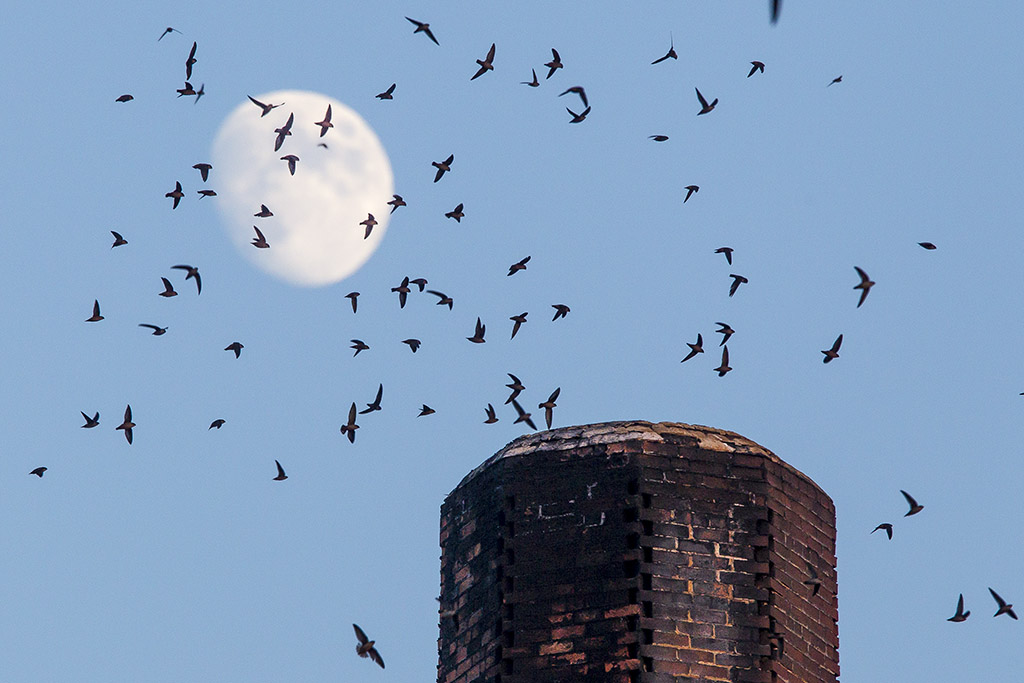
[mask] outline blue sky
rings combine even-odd
[[[1020,311],[1022,108],[1017,81],[1024,7],[1010,2],[936,8],[894,3],[787,3],[777,26],[768,25],[766,3],[591,3],[585,10],[542,3],[367,3],[362,6],[184,3],[157,11],[131,2],[86,7],[19,4],[0,28],[7,97],[3,120],[0,415],[0,638],[7,681],[433,679],[436,664],[439,504],[464,474],[522,432],[504,402],[508,371],[523,379],[531,408],[561,386],[554,426],[624,419],[681,421],[737,431],[779,454],[830,492],[838,507],[841,664],[844,680],[1013,680],[1021,625],[995,613],[987,586],[1024,605],[1020,454],[1024,375],[1014,352],[1024,335]],[[391,158],[396,190],[405,198],[375,256],[352,278],[321,289],[296,288],[270,278],[239,257],[191,165],[207,160],[221,121],[249,95],[280,89],[316,90],[348,104],[373,127]],[[391,290],[408,274],[454,297],[453,312],[416,293],[401,311]],[[370,402],[383,383],[383,411],[362,417],[355,445],[339,434],[350,404]],[[199,42],[193,84],[206,83],[204,99],[176,98],[191,41]],[[387,671],[355,656],[352,621],[377,640]],[[719,379],[717,321],[731,324],[731,374]],[[577,98],[559,92],[583,85],[594,109],[581,125],[567,123]],[[170,265],[196,264],[204,275],[201,297]],[[131,447],[115,429],[128,402],[138,425]],[[878,283],[859,309],[855,265]],[[405,15],[430,22],[441,45],[413,33]],[[497,47],[493,72],[469,82],[492,41]],[[434,185],[432,162],[453,153],[454,171]],[[973,616],[963,624],[948,624],[961,591]],[[899,488],[912,492],[926,509],[908,520]],[[164,196],[178,179],[188,195],[173,212]],[[698,119],[695,86],[720,105]],[[844,333],[839,360],[823,366],[820,354]],[[468,344],[477,315],[487,324],[487,344]],[[699,332],[708,353],[679,364]],[[79,411],[102,413],[98,429],[81,429]],[[884,520],[896,524],[892,542],[868,532]],[[509,317],[525,310],[530,318],[513,341]],[[553,46],[566,67],[543,80]],[[174,281],[179,297],[160,299],[161,276]],[[442,216],[461,201],[467,215],[459,225]],[[529,254],[528,270],[507,278],[507,266]],[[486,403],[500,406],[498,424],[483,425]],[[573,308],[567,319],[550,322],[554,302]],[[365,339],[372,349],[353,359],[350,338]],[[680,59],[650,65],[668,50],[670,33]],[[730,299],[730,272],[750,280]],[[235,339],[246,345],[240,359],[221,349]],[[139,322],[169,327],[162,337],[149,336]],[[746,78],[751,59],[765,62],[765,73]],[[96,298],[106,320],[86,324]],[[344,293],[363,292],[355,316]],[[272,482],[277,458],[291,478]],[[395,81],[394,101],[373,98]],[[130,242],[112,251],[109,229]],[[732,267],[714,249],[734,247]],[[400,340],[424,341],[414,356]],[[702,188],[683,206],[688,184]],[[423,402],[438,412],[417,419]],[[542,86],[527,88],[534,67]]]

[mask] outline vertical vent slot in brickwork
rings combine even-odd
[[[642,589],[646,591],[652,590],[652,574],[642,574]]]
[[[626,545],[627,549],[635,549],[639,548],[640,535],[636,533],[629,533],[626,537]]]
[[[625,508],[623,511],[623,521],[627,523],[633,522],[637,520],[639,516],[637,508]]]
[[[653,535],[653,522],[649,520],[642,520],[642,531],[643,535],[648,536]]]
[[[640,564],[638,560],[630,560],[623,562],[623,575],[627,578],[635,578],[640,572]]]
[[[627,487],[627,491],[629,495],[635,495],[639,493],[639,482],[636,478],[628,482]]]
[[[649,564],[653,562],[653,552],[652,548],[648,547],[643,549],[643,562],[647,563]]]
[[[641,499],[641,504],[643,508],[652,508],[652,496],[649,494],[642,494]]]

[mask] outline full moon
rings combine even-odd
[[[302,286],[322,286],[342,280],[360,268],[375,251],[387,229],[394,179],[386,152],[370,126],[350,108],[328,96],[314,92],[286,90],[252,96],[265,105],[278,105],[263,117],[261,107],[247,100],[234,109],[223,123],[214,141],[212,160],[221,215],[232,241],[246,258],[265,271],[292,284]],[[295,118],[278,151],[274,150],[278,129],[285,128],[291,114]],[[254,248],[253,241],[257,236],[254,226],[262,232],[270,248]],[[320,135],[329,104],[333,126]],[[364,238],[369,213],[377,220],[369,236]],[[292,176],[286,156],[298,157]],[[256,217],[264,204],[273,216]]]

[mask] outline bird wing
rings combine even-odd
[[[1006,603],[993,589],[989,588],[989,592],[997,603],[1000,609],[1006,606]]]
[[[695,88],[698,99],[703,108],[707,108],[708,104],[706,100],[702,95],[699,90]]]
[[[368,638],[362,629],[357,625],[353,624],[354,631],[357,638],[360,644],[364,644],[368,642]]]
[[[557,399],[560,393],[560,387],[555,389],[549,397],[547,402],[553,404]]]
[[[869,276],[859,267],[854,267],[859,276],[861,280],[861,285],[867,285],[870,280]]]
[[[284,471],[279,461],[275,460],[276,468],[277,466],[278,476],[280,477],[284,477],[286,476]]]
[[[842,343],[843,337],[841,333],[835,341],[831,348],[831,352],[837,353]]]
[[[918,503],[912,496],[905,491],[902,490],[900,491],[905,498],[907,502],[911,508],[917,507]]]

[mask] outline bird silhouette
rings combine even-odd
[[[732,297],[736,292],[741,284],[748,283],[749,281],[747,278],[741,275],[734,274],[730,274],[730,276],[733,280],[729,290],[729,296]]]
[[[382,383],[380,384],[373,402],[367,404],[367,408],[359,412],[359,414],[367,414],[376,411],[382,411],[381,404],[383,389]]]
[[[357,313],[357,299],[360,294],[359,292],[354,291],[345,295],[345,297],[350,299],[352,309],[353,313]]]
[[[176,265],[171,268],[174,269],[187,270],[186,279],[195,279],[197,288],[197,295],[201,293],[201,280],[198,268],[188,265]]]
[[[232,351],[235,355],[237,360],[240,356],[240,352],[245,346],[236,340],[223,349],[225,351]]]
[[[217,196],[217,194],[214,190],[210,189],[204,189],[196,192],[200,195],[200,199],[204,197],[208,197]]]
[[[123,103],[134,100],[134,97],[130,94],[123,94],[114,100],[119,103]]]
[[[269,248],[270,246],[265,237],[258,227],[257,228],[254,224],[253,228],[256,234],[251,243],[254,247],[259,248]]]
[[[290,113],[289,117],[286,122],[285,125],[275,129],[274,131],[277,135],[275,141],[274,152],[279,151],[284,142],[285,138],[292,135],[291,128],[294,121],[294,113]]]
[[[176,186],[174,190],[165,194],[165,197],[173,199],[172,210],[176,209],[181,199],[184,195],[180,182],[176,181]]]
[[[709,104],[699,90],[695,88],[697,97],[701,105],[701,109],[698,113],[698,115],[709,113],[714,109],[718,102],[718,98],[716,98]]]
[[[333,123],[331,122],[332,114],[332,105],[328,103],[328,105],[324,119],[313,124],[321,128],[320,137],[323,137],[330,128],[333,128]]]
[[[681,362],[685,362],[700,353],[704,353],[702,335],[699,333],[695,344],[687,343],[690,348],[690,352],[688,354]]]
[[[510,373],[506,374],[512,379],[512,383],[504,385],[513,392],[505,402],[506,405],[517,398],[521,392],[525,390],[525,387],[519,378]]]
[[[194,165],[193,164],[192,168],[200,171],[201,177],[204,183],[208,181],[209,171],[213,168],[211,164],[207,163],[198,163]]]
[[[553,304],[552,307],[556,309],[555,316],[551,319],[554,321],[560,318],[565,318],[571,309],[567,305],[561,304]]]
[[[287,162],[288,167],[290,175],[294,176],[296,168],[296,163],[301,160],[299,157],[293,154],[289,154],[281,157],[280,160],[283,160]]]
[[[510,339],[514,339],[522,324],[526,322],[528,312],[524,312],[520,314],[512,316],[509,319],[515,322],[514,323]]]
[[[953,617],[948,618],[947,621],[956,622],[964,622],[970,615],[970,611],[964,611],[964,599],[962,593],[959,596],[956,611]]]
[[[202,83],[200,89],[195,92],[195,97],[194,104],[197,104],[198,102],[205,93],[205,83]]]
[[[373,229],[378,223],[372,213],[368,213],[368,217],[364,221],[360,222],[360,226],[364,226],[365,230],[364,235],[364,239],[367,239],[370,235]]]
[[[364,350],[368,350],[370,347],[361,340],[357,339],[353,339],[349,341],[353,344],[350,348],[355,350],[353,357],[357,356],[360,352]]]
[[[272,109],[279,107],[284,105],[286,103],[276,104],[266,104],[257,100],[251,96],[247,98],[262,110],[261,118],[269,114]]]
[[[104,318],[100,313],[100,307],[98,303],[98,300],[94,300],[93,312],[91,317],[86,319],[86,322],[97,322],[103,320]]]
[[[445,213],[445,217],[455,219],[459,223],[461,222],[461,218],[465,216],[463,211],[464,205],[463,203],[459,203],[452,211]]]
[[[476,60],[476,62],[480,67],[473,77],[469,80],[474,80],[488,71],[493,69],[493,61],[495,54],[495,45],[493,42],[484,60]]]
[[[522,270],[526,270],[527,268],[526,264],[530,261],[531,257],[532,256],[528,256],[509,266],[509,271],[506,276],[511,276],[518,272]]]
[[[28,474],[37,476],[42,479],[44,473],[49,468],[45,467],[38,467],[34,469]]]
[[[453,299],[447,295],[439,291],[433,290],[427,290],[427,293],[437,296],[439,299],[436,303],[436,305],[447,305],[451,311],[453,307]]]
[[[893,532],[893,525],[890,523],[882,523],[873,529],[872,534],[879,530],[884,530],[887,535],[889,540],[893,539],[892,538]]]
[[[927,250],[933,250],[937,249],[936,245],[930,242],[919,242],[918,245]]]
[[[167,331],[168,327],[160,327],[155,325],[149,324],[140,324],[137,326],[147,328],[152,330],[152,336],[160,336],[164,335]]]
[[[715,332],[723,334],[723,338],[721,342],[720,341],[720,346],[724,346],[728,340],[735,332],[728,324],[720,322],[716,322],[715,324],[720,326],[720,329]]]
[[[574,112],[567,107],[566,110],[572,117],[569,123],[579,123],[585,120],[591,111],[591,107],[587,106],[582,112],[578,113]]]
[[[397,208],[408,205],[400,195],[394,194],[392,200],[386,203],[391,207],[391,213],[393,213]]]
[[[163,297],[168,298],[175,296],[178,294],[174,289],[172,285],[168,279],[164,277],[161,277],[161,280],[164,286],[164,290],[158,294]]]
[[[820,351],[824,354],[823,363],[827,364],[840,356],[838,352],[843,340],[843,336],[841,333],[836,339],[830,349]]]
[[[466,339],[474,343],[484,343],[485,326],[478,316],[476,323],[474,335],[471,337],[469,337]]]
[[[421,410],[417,416],[418,417],[426,416],[437,412],[426,404],[422,404]]]
[[[181,32],[176,29],[172,27],[167,27],[163,32],[158,39],[158,42],[166,35],[172,32],[176,32],[180,34]]]
[[[440,45],[430,29],[429,23],[421,22],[408,17],[404,17],[416,26],[414,33],[424,32],[426,36],[430,39],[437,45]]]
[[[410,279],[410,284],[414,284],[418,286],[419,292],[423,292],[425,287],[428,283],[427,279],[423,278]]]
[[[432,166],[438,169],[433,182],[438,182],[445,173],[451,170],[451,165],[454,159],[454,155],[452,154],[445,160],[441,162],[432,162]]]
[[[550,395],[547,400],[539,404],[538,403],[538,408],[543,408],[545,412],[545,419],[547,428],[550,429],[552,424],[553,410],[558,405],[555,403],[560,393],[560,387],[554,390]]]
[[[386,90],[374,96],[381,100],[393,100],[393,93],[396,88],[397,83],[392,83]]]
[[[519,82],[522,84],[527,85],[531,87],[539,87],[539,81],[535,69],[532,69],[532,81]]]
[[[421,341],[415,338],[411,338],[402,341],[401,343],[407,344],[410,348],[413,353],[415,353],[421,345]]]
[[[192,85],[187,81],[184,84],[183,88],[177,89],[178,97],[189,96],[193,96],[197,95],[197,94]]]
[[[399,296],[400,308],[404,308],[407,298],[408,293],[410,293],[409,282],[408,276],[406,276],[398,287],[391,288],[391,292],[396,292]]]
[[[195,57],[197,49],[197,42],[193,42],[190,52],[185,64],[186,66],[186,80],[190,79],[192,74],[193,67],[198,61]]]
[[[274,215],[265,204],[261,204],[261,208],[260,211],[254,214],[254,217],[266,218]]]
[[[589,106],[587,96],[585,90],[582,86],[573,86],[560,93],[559,96],[560,97],[570,93],[574,93],[578,95],[581,99],[585,107]]]
[[[492,424],[498,421],[495,410],[492,404],[488,403],[488,405],[485,410],[487,417],[483,424]]]
[[[771,22],[774,23],[778,20],[779,13],[781,8],[781,0],[770,0],[770,10]]]
[[[729,360],[728,347],[723,345],[722,361],[720,366],[714,369],[716,371],[719,373],[719,377],[723,377],[732,369],[729,365]]]
[[[356,405],[353,401],[349,411],[347,423],[341,426],[340,430],[343,435],[346,435],[351,444],[355,442],[355,433],[359,426],[356,422]]]
[[[747,78],[751,77],[755,73],[759,71],[763,74],[765,66],[763,62],[755,60],[750,62],[752,66],[747,76]]]
[[[115,428],[118,430],[123,430],[127,442],[131,445],[133,441],[133,431],[134,426],[138,426],[132,421],[132,413],[130,405],[128,403],[124,415],[124,420],[120,425]]]
[[[915,499],[910,494],[902,490],[900,492],[905,498],[909,506],[909,511],[903,516],[907,517],[918,513],[923,510],[924,505],[919,505]]]
[[[858,308],[863,304],[872,286],[876,285],[875,281],[871,281],[867,274],[860,268],[855,266],[855,269],[861,279],[860,283],[854,286],[854,289],[858,289],[862,290],[860,298],[857,305]]]
[[[358,641],[356,651],[359,656],[364,658],[368,657],[383,669],[385,668],[384,662],[379,653],[375,647],[375,641],[369,640],[361,628],[357,624],[352,624]]]
[[[225,424],[226,420],[218,418],[212,421],[208,428],[208,430],[215,428],[219,429]]]
[[[544,66],[548,67],[549,71],[546,77],[547,80],[554,74],[556,70],[563,67],[559,54],[556,49],[552,48],[551,51],[553,56],[552,60],[544,64]]]
[[[809,574],[809,578],[801,582],[812,588],[812,596],[818,595],[821,585],[821,581],[817,572],[813,565],[805,560],[805,563]]]
[[[720,253],[724,254],[726,258],[729,265],[732,265],[732,254],[734,249],[727,247],[721,247],[716,249],[714,253]]]
[[[691,196],[699,191],[700,187],[696,185],[689,185],[684,188],[688,191],[683,201],[684,205]]]
[[[532,414],[525,411],[523,409],[516,400],[512,400],[511,402],[518,415],[513,424],[517,424],[523,422],[529,426],[532,430],[536,431],[537,427],[531,418]]]
[[[664,61],[670,58],[673,59],[678,59],[678,55],[674,49],[674,40],[670,32],[670,49],[664,56],[655,60],[650,64],[654,65]]]
[[[282,481],[288,478],[284,470],[279,461],[275,460],[277,471],[277,476],[272,479],[278,481]]]
[[[128,244],[128,240],[124,239],[122,235],[115,231],[110,231],[114,238],[114,241],[110,248],[113,248]]]
[[[81,425],[81,428],[92,428],[96,427],[99,423],[99,412],[97,411],[93,417],[89,417],[85,412],[79,411],[85,420],[85,424]]]
[[[669,140],[669,136],[660,134],[652,135],[648,137],[656,142],[663,142]]]
[[[997,617],[1003,614],[1008,614],[1012,619],[1017,620],[1018,618],[1013,609],[1013,605],[1006,603],[1004,599],[989,587],[988,589],[993,598],[997,602],[998,608],[997,612],[992,616]]]
[[[842,75],[835,77],[830,83],[829,83],[827,87],[829,87],[834,84],[843,82],[842,81]]]

